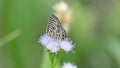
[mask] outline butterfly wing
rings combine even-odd
[[[64,40],[66,37],[66,32],[64,28],[62,26],[59,20],[56,16],[52,14],[49,20],[46,30],[47,35],[53,38],[60,40]]]

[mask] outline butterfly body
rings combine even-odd
[[[53,13],[50,17],[46,30],[46,34],[49,36],[58,40],[64,40],[66,37],[66,32],[62,25],[61,24],[58,18],[57,19],[57,15],[56,17]]]

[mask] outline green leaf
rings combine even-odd
[[[0,47],[1,47],[7,43],[11,41],[19,36],[20,36],[21,32],[20,30],[17,30],[11,33],[5,37],[1,39],[0,40]]]

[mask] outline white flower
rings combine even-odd
[[[60,45],[61,49],[66,50],[64,51],[68,52],[72,50],[74,46],[72,45],[72,41],[71,43],[67,37],[64,41],[61,41]]]
[[[70,40],[66,38],[66,39],[62,41],[60,40],[55,39],[50,37],[46,34],[45,34],[40,38],[39,39],[39,43],[40,41],[42,45],[52,52],[57,52],[61,49],[62,49],[67,52],[71,51],[73,48],[73,46]]]
[[[73,64],[69,63],[64,63],[63,67],[61,68],[77,68],[77,66]]]

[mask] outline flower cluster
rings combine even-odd
[[[67,52],[71,51],[72,50],[74,46],[73,46],[71,41],[69,41],[71,40],[67,38],[64,40],[58,40],[48,36],[49,35],[45,34],[40,38],[39,39],[39,43],[40,41],[42,45],[52,52],[57,52],[61,49]]]
[[[69,63],[64,63],[63,67],[61,68],[77,68],[77,66],[73,64]]]

